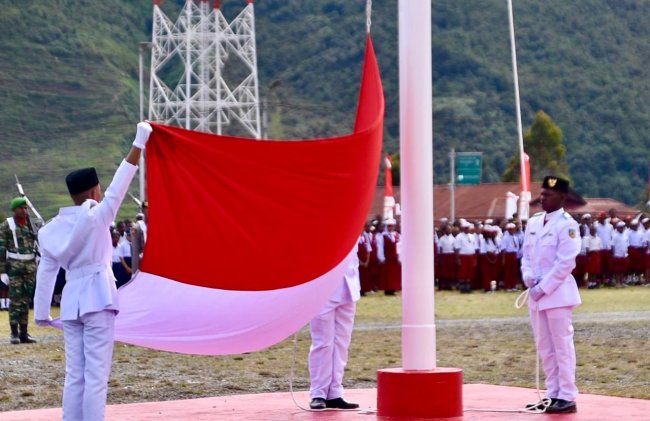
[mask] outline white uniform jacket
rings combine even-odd
[[[117,293],[114,276],[111,269],[112,247],[109,226],[115,218],[137,168],[123,160],[101,202],[86,200],[82,205],[61,208],[58,215],[54,218],[39,231],[39,243],[42,256],[37,274],[34,308],[36,320],[47,320],[50,315],[50,304],[59,267],[66,269],[66,285],[63,291],[60,316],[62,320],[75,320],[84,314],[105,310],[118,310]]]
[[[545,212],[536,213],[528,222],[524,238],[522,265],[522,274],[525,279],[536,279],[545,294],[538,302],[539,310],[544,310],[561,307],[573,307],[582,303],[576,283],[571,273],[575,266],[575,260],[581,249],[581,239],[577,222],[567,213],[562,209],[548,215],[550,219],[544,225]],[[532,299],[528,304],[533,305]]]

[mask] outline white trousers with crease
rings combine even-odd
[[[85,314],[74,320],[67,320],[63,321],[66,360],[66,371],[63,398],[63,421],[103,421],[104,417],[107,394],[107,385],[111,370],[113,347],[113,336],[115,317],[116,313],[112,310],[107,310]]]
[[[575,377],[576,367],[576,354],[573,340],[574,332],[572,324],[572,307],[561,307],[537,311],[531,308],[530,315],[533,332],[538,348],[546,379],[547,397],[571,401],[575,401],[578,395]]]

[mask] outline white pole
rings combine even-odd
[[[142,41],[139,45],[139,121],[144,121],[144,99],[143,76],[143,51],[145,47],[149,48],[150,44]],[[145,160],[144,153],[142,153],[139,160],[139,198],[141,202],[145,200]]]
[[[431,0],[399,0],[399,64],[401,181],[402,203],[402,283],[403,287],[402,336],[402,365],[404,370],[433,370],[436,365],[434,302],[433,237],[433,175],[432,142],[432,87]]]
[[[522,192],[530,192],[530,185],[528,187],[525,173],[524,150],[520,100],[517,64],[513,9],[512,0],[508,0],[509,23],[512,63],[516,108],[516,113],[518,137],[518,141],[520,157],[520,172]],[[523,193],[520,198],[519,215],[519,219],[527,219],[528,215],[528,202],[530,199],[530,194]]]

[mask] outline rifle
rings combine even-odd
[[[142,206],[142,202],[132,194],[129,191],[129,195],[134,201],[138,206],[140,209]]]
[[[15,173],[16,184],[19,194],[25,199],[28,206],[30,208],[37,220],[38,221],[32,221],[30,217],[30,223],[35,234],[37,233],[39,228],[44,224],[44,220],[40,214],[33,205],[25,193],[23,188],[16,174]]]

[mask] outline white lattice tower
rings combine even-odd
[[[224,127],[235,121],[252,137],[261,138],[255,31],[254,0],[246,0],[246,6],[238,16],[228,23],[221,11],[219,0],[211,8],[208,0],[195,1],[187,0],[176,22],[172,22],[159,7],[161,0],[153,0],[152,52],[149,119],[194,130],[221,134]],[[166,69],[183,68],[182,74],[178,79],[167,83],[163,80]],[[227,66],[239,66],[235,80],[224,78]]]

